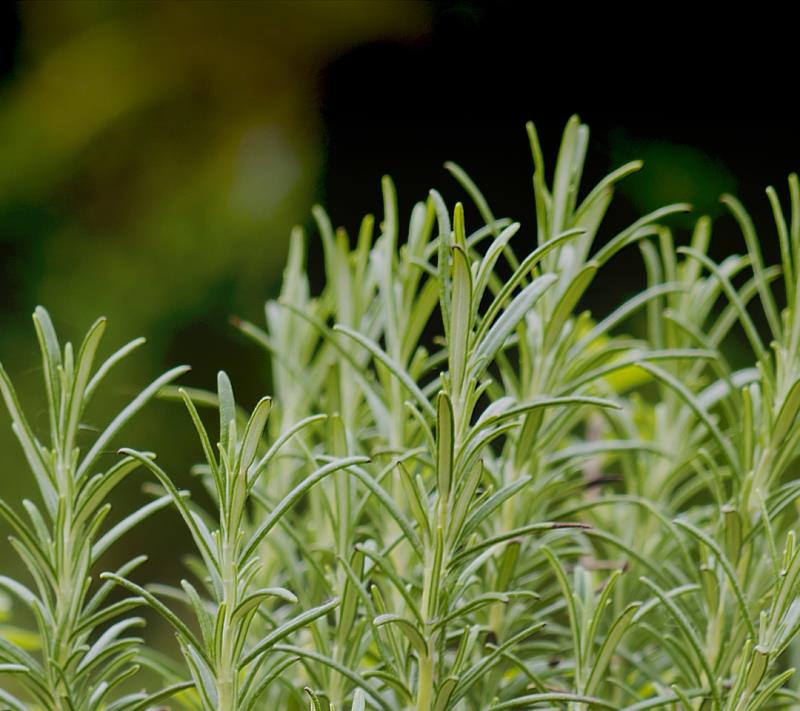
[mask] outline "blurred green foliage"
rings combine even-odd
[[[70,322],[83,321],[101,305],[114,322],[121,316],[132,333],[152,332],[153,320],[164,320],[167,311],[196,308],[207,290],[231,274],[230,288],[263,297],[263,283],[280,269],[289,228],[304,217],[314,196],[321,163],[321,128],[315,106],[315,84],[320,68],[345,48],[375,37],[422,31],[425,18],[415,3],[269,3],[161,2],[155,3],[45,2],[21,4],[22,33],[19,66],[0,98],[0,199],[6,268],[24,272],[11,278],[27,311],[33,299],[57,305],[58,316]],[[226,298],[237,303],[240,293]]]
[[[715,217],[727,214],[719,198],[726,193],[737,193],[737,182],[732,172],[720,161],[713,158],[699,148],[662,140],[636,140],[618,129],[609,136],[609,153],[613,165],[623,164],[631,160],[642,160],[647,167],[646,175],[622,185],[621,194],[628,198],[638,211],[647,213],[666,203],[688,200],[696,211],[686,215],[678,222],[688,229],[692,227],[697,218],[697,213]],[[656,181],[651,176],[659,176]]]

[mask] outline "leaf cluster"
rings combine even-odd
[[[264,326],[236,319],[236,327],[266,351],[275,391],[248,412],[236,403],[229,378],[220,372],[215,392],[170,386],[183,369],[169,371],[135,398],[82,456],[76,437],[84,407],[111,366],[139,343],[124,347],[90,376],[103,322],[92,327],[77,355],[60,347],[45,311],[35,313],[48,398],[51,443],[43,446],[27,422],[5,371],[0,370],[0,387],[42,501],[23,503],[27,518],[0,502],[31,584],[0,577],[0,587],[34,614],[36,651],[27,650],[0,626],[0,673],[15,683],[0,699],[13,709],[146,709],[164,699],[196,711],[259,709],[469,711],[522,708],[742,711],[800,704],[792,665],[800,652],[800,548],[796,539],[800,389],[800,191],[796,175],[789,178],[789,207],[769,188],[782,263],[765,266],[755,226],[734,197],[722,198],[742,231],[744,252],[717,263],[708,255],[713,225],[702,216],[684,247],[668,225],[688,205],[668,205],[599,240],[616,185],[642,165],[625,164],[588,191],[580,186],[589,130],[574,117],[567,125],[550,181],[534,126],[528,126],[534,169],[535,231],[496,215],[461,167],[447,164],[481,221],[470,228],[464,204],[449,207],[436,190],[413,206],[406,230],[401,228],[394,185],[384,178],[382,221],[366,216],[353,238],[315,208],[325,271],[323,290],[313,295],[305,265],[308,242],[300,229],[293,234],[280,296],[266,304]],[[194,469],[214,506],[203,510],[148,453],[121,448],[118,461],[96,475],[101,452],[154,393],[183,402],[205,457]],[[92,582],[100,554],[149,514],[169,505],[190,532],[196,551],[178,588],[134,581],[137,560]],[[621,249],[640,250],[647,287],[600,319],[581,309],[598,276]],[[103,528],[112,489],[137,466],[150,473],[158,488],[157,498],[111,528]],[[144,604],[174,628],[181,660],[149,650],[128,631],[142,622],[132,610]],[[151,693],[119,691],[145,664],[164,680]],[[725,356],[728,339],[739,336],[749,345],[751,365],[735,370]],[[205,415],[219,413],[218,437],[212,438]],[[108,604],[114,586],[129,596]]]

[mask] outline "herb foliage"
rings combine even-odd
[[[0,629],[0,701],[13,710],[132,711],[167,703],[193,710],[249,711],[262,708],[444,711],[557,708],[751,711],[800,705],[793,667],[800,653],[800,547],[796,539],[800,389],[800,183],[790,176],[788,204],[769,188],[782,263],[765,266],[755,226],[735,197],[722,198],[742,231],[744,252],[716,263],[709,256],[712,223],[701,216],[687,246],[679,246],[668,221],[688,205],[664,206],[597,244],[616,184],[642,166],[626,164],[588,190],[580,184],[589,130],[574,117],[565,130],[554,173],[548,181],[536,130],[528,125],[534,168],[535,230],[496,216],[463,168],[447,164],[482,221],[469,227],[461,203],[449,208],[436,190],[414,206],[404,229],[393,184],[383,179],[383,220],[365,217],[354,239],[316,208],[326,283],[314,297],[305,267],[306,237],[295,231],[279,297],[266,305],[264,326],[237,320],[235,325],[267,353],[275,391],[248,412],[236,404],[229,378],[221,372],[214,393],[170,385],[186,368],[171,369],[137,396],[84,452],[76,441],[85,407],[112,366],[141,343],[128,344],[92,371],[105,321],[93,325],[78,351],[60,345],[46,311],[34,313],[48,403],[49,433],[34,432],[2,367],[0,389],[41,499],[0,506],[29,579],[0,578],[0,588],[35,621],[28,634],[6,623]],[[156,394],[184,402],[206,460],[195,468],[214,508],[201,510],[149,453],[122,448],[113,464],[102,456],[128,420]],[[152,512],[169,506],[184,521],[197,549],[178,588],[137,581],[138,558],[114,572],[96,570],[102,553]],[[600,320],[580,309],[597,274],[622,249],[640,249],[648,286]],[[106,525],[112,489],[138,467],[149,473],[160,492],[151,502],[113,526]],[[147,605],[173,627],[181,657],[151,650],[133,634]],[[752,363],[736,371],[723,345],[733,333],[747,339]],[[149,691],[129,691],[143,665],[164,680]],[[211,408],[219,413],[218,437],[212,437],[203,418]],[[632,316],[647,322],[643,332],[633,337]]]

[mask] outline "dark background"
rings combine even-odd
[[[524,123],[535,120],[551,170],[565,121],[575,112],[593,129],[584,185],[587,189],[611,169],[632,158],[645,158],[646,170],[624,183],[600,241],[646,210],[683,199],[716,218],[712,255],[718,258],[743,249],[741,237],[718,203],[720,192],[733,191],[748,205],[760,232],[767,263],[777,261],[777,242],[763,188],[774,183],[785,198],[785,176],[800,167],[800,141],[793,107],[798,95],[789,22],[775,18],[735,18],[721,14],[700,25],[695,8],[649,4],[633,12],[604,4],[601,10],[473,0],[442,2],[53,2],[3,3],[0,8],[0,359],[10,372],[37,428],[45,421],[30,313],[43,302],[66,337],[77,341],[96,315],[110,316],[107,351],[143,333],[149,345],[111,380],[106,397],[89,415],[101,426],[134,391],[167,367],[185,361],[195,368],[185,382],[208,388],[220,366],[229,371],[246,406],[270,388],[266,357],[227,325],[231,313],[262,323],[263,302],[276,294],[291,225],[311,226],[309,210],[316,201],[326,206],[336,224],[354,232],[364,212],[380,212],[380,176],[388,172],[397,184],[403,217],[434,186],[451,202],[464,196],[441,166],[446,159],[459,162],[483,190],[495,213],[523,221],[519,240],[533,239],[532,169]],[[200,454],[187,417],[173,404],[157,403],[123,436],[124,442],[159,452],[165,467],[181,481]],[[644,283],[636,249],[623,253],[596,284],[587,305],[600,314]],[[14,502],[32,489],[4,416],[0,414],[0,495]],[[173,520],[166,513],[118,558],[158,548]],[[175,561],[185,540],[178,534],[146,573],[154,578],[177,576]],[[139,480],[121,494],[121,511],[140,502]],[[314,237],[309,246],[312,274],[321,273]],[[0,569],[15,567],[8,546],[1,546]],[[687,235],[685,222],[676,226],[680,239]]]

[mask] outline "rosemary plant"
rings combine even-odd
[[[181,580],[181,591],[163,591],[184,602],[193,613],[200,630],[199,637],[150,591],[116,574],[104,574],[102,578],[118,583],[143,599],[173,626],[192,679],[191,687],[196,691],[203,711],[243,711],[260,707],[261,697],[270,685],[294,660],[271,662],[273,647],[293,632],[332,610],[339,602],[335,599],[297,615],[287,614],[285,607],[294,605],[298,599],[284,587],[256,587],[260,563],[257,554],[262,541],[279,522],[284,513],[317,482],[339,470],[366,461],[362,456],[337,459],[315,470],[290,492],[250,534],[245,528],[248,502],[253,487],[292,430],[259,457],[259,447],[271,406],[271,400],[265,397],[258,402],[239,436],[233,391],[227,375],[222,371],[218,378],[218,396],[220,420],[220,438],[216,452],[197,411],[186,391],[181,393],[197,430],[205,455],[209,480],[218,509],[214,528],[206,518],[192,509],[164,471],[146,454],[130,450],[122,451],[149,469],[168,493],[192,536],[199,556],[195,569],[205,589],[201,594],[189,580]],[[260,635],[253,644],[253,623],[258,617]],[[266,612],[266,603],[277,599],[279,608]]]
[[[744,254],[711,260],[712,222],[701,216],[686,241],[668,225],[687,205],[666,206],[599,240],[617,183],[642,167],[627,163],[587,190],[581,184],[589,130],[574,117],[566,126],[555,169],[548,177],[535,128],[529,124],[536,222],[534,230],[496,215],[462,167],[446,165],[480,219],[475,225],[461,202],[449,207],[436,190],[414,206],[403,231],[392,181],[383,179],[383,218],[365,217],[353,239],[315,208],[326,279],[315,297],[304,264],[311,244],[301,230],[294,231],[280,296],[266,305],[264,327],[235,318],[235,326],[266,351],[276,400],[262,399],[250,413],[236,405],[227,375],[219,374],[216,392],[167,385],[182,369],[172,370],[143,392],[81,459],[75,439],[82,409],[107,371],[132,345],[88,377],[102,324],[94,326],[76,359],[69,345],[61,352],[44,311],[35,316],[45,363],[52,445],[42,446],[23,417],[9,380],[0,369],[0,387],[41,493],[43,510],[26,501],[27,521],[8,503],[0,506],[34,586],[0,577],[0,588],[35,615],[37,629],[26,637],[4,618],[0,630],[0,701],[19,709],[144,709],[163,699],[193,711],[259,709],[465,711],[513,709],[739,711],[800,707],[795,665],[800,662],[800,547],[797,530],[800,381],[800,184],[789,177],[789,207],[769,188],[781,264],[766,265],[754,224],[735,198],[723,197],[743,234]],[[194,468],[214,505],[205,511],[159,467],[153,454],[125,449],[106,474],[88,475],[113,435],[154,392],[185,403],[206,460]],[[89,576],[99,554],[147,514],[171,504],[197,547],[180,588],[131,581],[134,564],[103,574],[95,592]],[[597,275],[623,249],[639,249],[648,284],[602,318],[579,310]],[[153,502],[101,536],[108,492],[137,465],[151,472],[162,491]],[[182,654],[178,660],[128,637],[137,605],[148,605],[173,627]],[[114,693],[144,664],[163,679],[148,692]],[[749,366],[736,370],[725,356],[730,338],[743,338],[752,354]],[[202,413],[219,412],[219,446],[213,446]],[[115,584],[130,597],[102,606]]]
[[[172,691],[156,692],[155,696],[137,693],[114,697],[122,683],[137,672],[136,658],[141,640],[129,635],[131,630],[142,625],[143,619],[129,614],[143,600],[133,596],[108,604],[112,583],[93,584],[92,573],[104,552],[143,519],[170,502],[168,497],[157,498],[101,533],[110,510],[109,493],[139,465],[133,457],[124,457],[98,473],[103,453],[126,423],[165,385],[189,369],[181,366],[168,371],[135,397],[94,440],[88,451],[82,452],[78,434],[85,408],[111,369],[144,341],[139,338],[118,350],[93,372],[94,361],[105,327],[104,318],[93,323],[76,355],[70,342],[62,350],[47,312],[39,307],[33,317],[42,357],[49,426],[49,445],[41,444],[25,416],[5,370],[0,365],[0,390],[11,417],[13,431],[20,443],[40,493],[40,503],[23,500],[24,516],[0,498],[0,513],[12,531],[11,544],[31,576],[28,583],[0,575],[0,586],[31,612],[36,626],[32,652],[4,637],[0,638],[0,675],[14,675],[14,687],[0,686],[0,702],[15,711],[37,708],[59,711],[110,709],[130,711],[144,708]],[[124,565],[118,572],[126,576],[145,560],[143,554]]]

